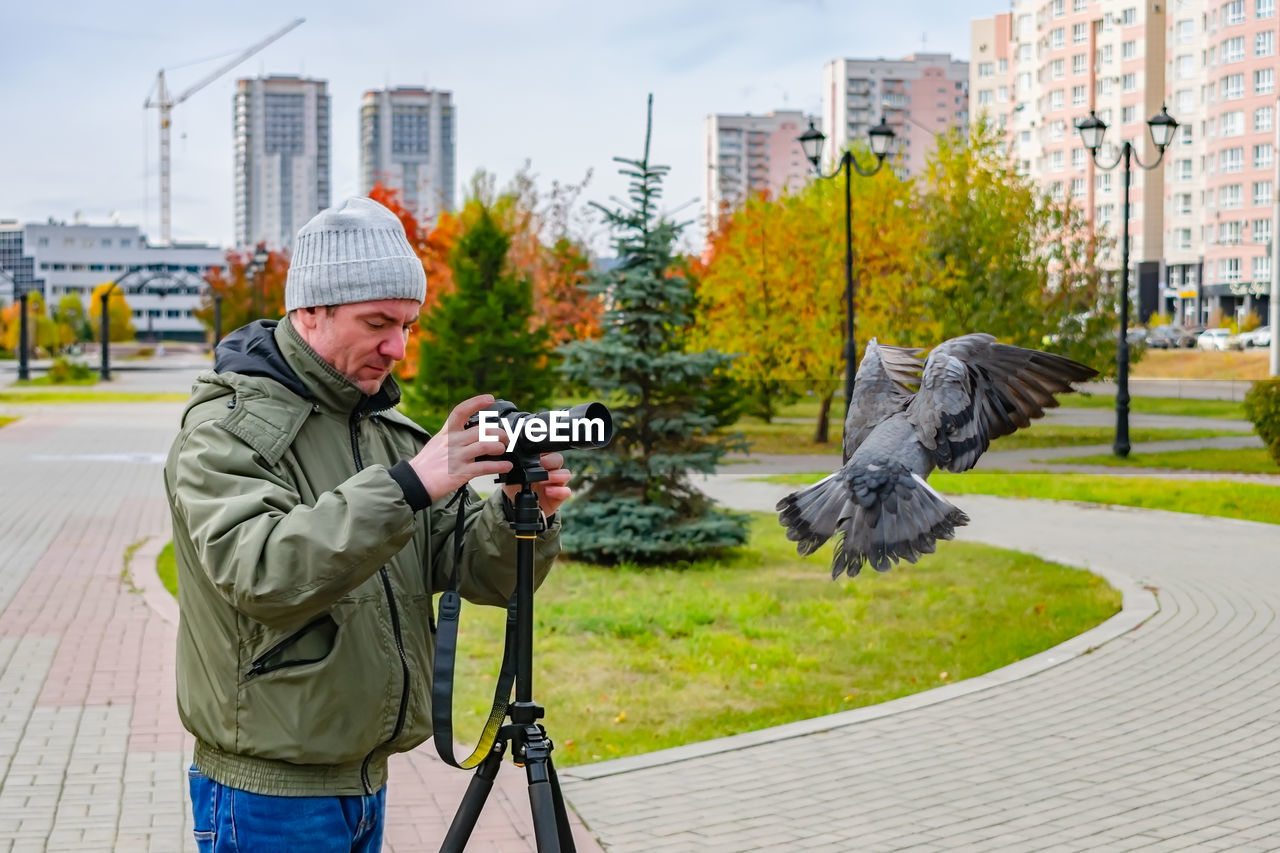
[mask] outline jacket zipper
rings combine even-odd
[[[409,694],[410,672],[403,644],[398,613],[389,576],[384,565],[379,571],[389,608],[395,643],[402,667],[402,692],[397,719],[391,735],[385,743],[390,743],[400,735],[406,719]],[[349,429],[353,455],[357,473],[364,468],[359,446],[359,425],[363,415],[357,411],[349,419]],[[374,793],[368,774],[369,766],[376,750],[367,755],[361,767],[362,784],[368,796]]]
[[[319,658],[293,660],[273,665],[267,665],[266,661],[273,655],[282,649],[295,642],[303,635],[317,625],[330,617],[326,614],[312,620],[298,630],[276,643],[254,660],[244,678],[248,680],[263,674],[290,667],[314,663],[324,659],[323,657]]]

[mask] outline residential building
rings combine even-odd
[[[367,195],[377,183],[398,191],[405,206],[420,220],[428,221],[454,207],[456,111],[449,91],[402,88],[365,91],[360,111],[360,144],[361,192]]]
[[[271,249],[291,247],[297,231],[314,215],[330,205],[330,99],[325,81],[287,75],[239,79],[234,97],[235,178],[235,236],[237,247],[251,247],[264,242]]]
[[[704,125],[705,209],[709,228],[714,228],[723,210],[739,206],[750,194],[766,192],[773,198],[804,184],[810,165],[798,140],[814,118],[799,111],[775,111],[761,116],[750,115],[716,114],[707,117]]]
[[[93,289],[103,283],[120,280],[133,314],[133,323],[140,337],[153,336],[197,340],[204,339],[204,328],[193,315],[205,286],[203,275],[211,268],[222,268],[226,262],[223,248],[185,243],[151,247],[137,225],[94,225],[79,223],[50,222],[20,225],[11,221],[0,222],[0,265],[8,271],[18,270],[17,282],[41,293],[50,312],[68,293],[77,296],[88,311]]]
[[[841,59],[828,62],[823,71],[823,131],[827,138],[825,158],[833,162],[852,143],[868,143],[870,129],[884,119],[896,135],[890,161],[901,176],[922,174],[938,134],[956,128],[967,133],[969,117],[970,64],[939,53],[917,53],[901,59]]]

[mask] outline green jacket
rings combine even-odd
[[[212,779],[238,789],[285,796],[369,794],[385,785],[387,756],[414,748],[431,735],[430,677],[433,655],[432,596],[446,587],[454,568],[453,534],[456,507],[446,508],[449,494],[432,502],[407,461],[427,442],[428,433],[392,408],[400,393],[390,378],[377,395],[368,398],[316,354],[285,319],[278,324],[261,321],[234,332],[220,346],[214,372],[199,376],[165,466],[165,485],[171,507],[180,604],[177,658],[178,705],[183,724],[196,737],[195,766]],[[458,570],[460,594],[473,602],[504,606],[515,586],[515,538],[506,523],[501,488],[487,500],[473,500],[467,511],[464,553]],[[559,522],[554,520],[535,545],[535,579],[540,583],[559,549]]]

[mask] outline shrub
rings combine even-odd
[[[72,361],[64,357],[59,357],[53,361],[47,375],[50,384],[83,383],[93,379],[93,370],[84,364]]]
[[[1272,458],[1280,465],[1280,377],[1256,381],[1244,400],[1245,413],[1254,425],[1255,430],[1263,440]]]

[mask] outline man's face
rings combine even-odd
[[[298,310],[299,332],[316,353],[345,376],[366,395],[375,394],[390,373],[395,363],[404,358],[409,331],[418,318],[421,303],[410,299],[387,299],[336,306],[332,308],[319,307]]]

